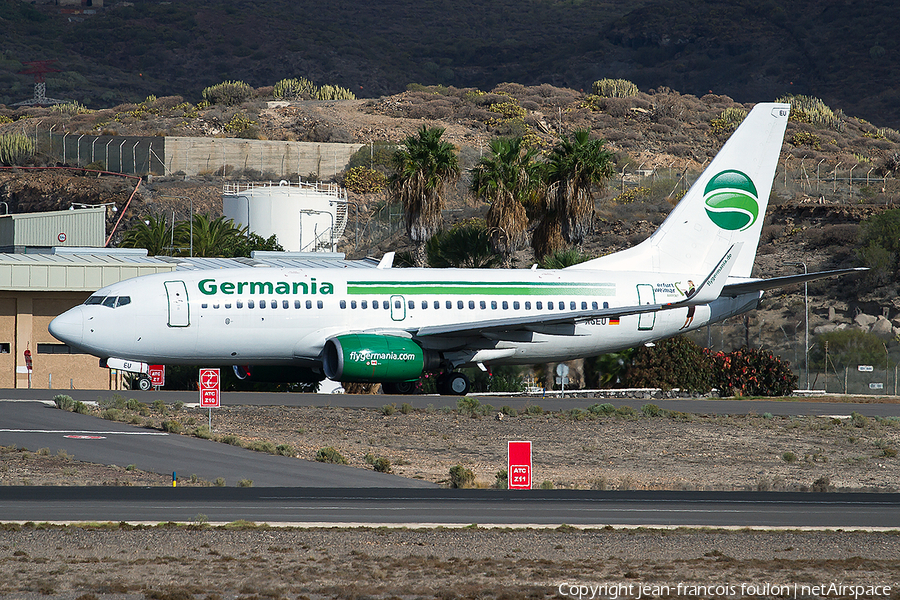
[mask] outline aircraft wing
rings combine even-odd
[[[676,302],[613,307],[594,310],[574,310],[543,314],[538,317],[533,315],[484,320],[472,323],[448,324],[422,327],[412,333],[419,337],[453,334],[468,335],[500,330],[538,328],[553,325],[571,325],[596,319],[615,318],[636,314],[647,313],[709,303],[720,296],[731,269],[742,246],[740,242],[732,245],[692,295]]]
[[[735,296],[743,294],[774,289],[790,285],[812,281],[824,278],[867,271],[869,269],[862,267],[852,268],[802,274],[763,279],[732,280],[723,287],[722,295],[729,296]]]

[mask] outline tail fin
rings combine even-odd
[[[750,276],[788,119],[790,104],[760,103],[755,106],[656,232],[639,245],[617,253],[575,265],[569,269],[599,269],[685,273],[710,271],[733,243],[743,243],[743,248],[730,274],[739,277]]]

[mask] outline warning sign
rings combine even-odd
[[[508,441],[508,489],[531,489],[532,485],[532,466],[531,441]]]

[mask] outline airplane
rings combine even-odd
[[[151,363],[233,367],[239,377],[287,381],[319,381],[326,377],[335,381],[381,383],[386,393],[411,393],[423,373],[438,372],[438,392],[465,396],[471,384],[459,367],[559,362],[621,350],[691,331],[756,308],[765,290],[861,270],[847,269],[762,279],[750,276],[789,116],[790,104],[762,103],[756,105],[662,224],[648,239],[629,249],[558,270],[392,268],[393,253],[387,253],[375,269],[238,268],[165,273],[138,277],[104,287],[50,323],[50,334],[72,347],[97,356],[108,366]]]

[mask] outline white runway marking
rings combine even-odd
[[[52,430],[30,429],[0,429],[0,433],[36,433],[59,434],[74,434],[97,435],[137,435],[160,436],[165,436],[169,433],[161,432],[139,432],[111,431],[70,430]]]

